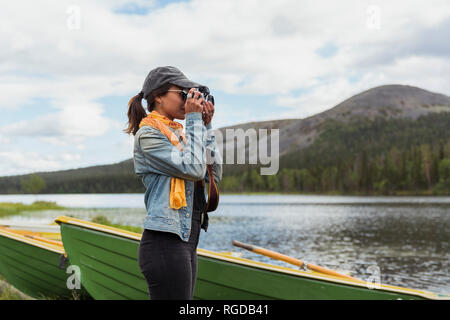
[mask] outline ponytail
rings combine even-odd
[[[139,129],[139,125],[142,119],[147,116],[146,112],[141,102],[143,96],[141,91],[140,93],[130,99],[128,105],[128,113],[127,111],[128,119],[128,125],[127,129],[123,130],[128,134],[132,134],[135,135]]]
[[[144,97],[142,90],[140,93],[135,96],[131,98],[128,104],[128,127],[124,130],[127,134],[131,134],[135,135],[139,129],[139,125],[142,119],[147,116],[147,114],[141,102]],[[155,106],[155,98],[163,95],[167,93],[171,86],[171,83],[167,83],[150,93],[146,98],[149,112],[152,112]]]

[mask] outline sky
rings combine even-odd
[[[175,65],[192,80],[208,86],[216,99],[215,114],[211,124],[215,128],[255,121],[308,117],[329,109],[355,94],[380,85],[391,84],[413,85],[430,91],[450,95],[450,1],[387,1],[375,0],[371,1],[229,0],[188,0],[179,1],[139,0],[133,1],[113,0],[29,1],[15,0],[1,3],[0,21],[0,176],[26,174],[34,172],[53,171],[116,163],[133,157],[133,136],[126,135],[128,100],[139,92],[149,71],[159,66]]]

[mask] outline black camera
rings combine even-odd
[[[215,105],[214,99],[213,95],[211,95],[208,87],[204,86],[201,86],[193,92],[196,93],[194,92],[199,92],[201,93],[200,98],[202,98],[206,101],[208,101]],[[192,97],[189,93],[187,97],[187,98],[191,98]]]

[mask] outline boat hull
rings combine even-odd
[[[135,300],[148,299],[148,291],[145,279],[139,269],[137,261],[138,241],[115,236],[96,231],[62,223],[61,226],[61,233],[64,247],[70,259],[71,264],[77,265],[80,269],[81,273],[81,282],[88,292],[96,299],[130,299]]]
[[[36,299],[85,299],[89,297],[86,291],[81,288],[70,290],[67,286],[67,281],[71,274],[67,274],[65,268],[68,263],[64,256],[64,250],[62,246],[60,247],[43,242],[30,239],[20,234],[2,229],[0,232],[0,273],[7,281],[11,285],[20,291],[29,296]]]
[[[240,258],[235,258],[208,250],[198,249],[198,273],[194,295],[194,299],[224,299],[228,300],[273,299],[303,300],[314,299],[427,299],[439,298],[434,294],[416,290],[382,285],[382,289],[369,289],[364,282],[357,283],[347,280],[281,267]],[[56,222],[60,223],[63,243],[72,264],[78,265],[81,271],[81,282],[94,299],[148,299],[148,288],[137,262],[139,241],[141,235],[91,223],[84,224],[82,220],[58,218]]]

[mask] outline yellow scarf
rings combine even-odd
[[[157,112],[154,110],[146,116],[148,117],[143,118],[139,124],[139,128],[146,125],[151,126],[157,129],[162,133],[169,139],[172,144],[181,150],[183,149],[178,138],[173,131],[171,131],[168,127],[175,129],[179,134],[182,140],[186,141],[185,135],[182,131],[183,125],[177,122],[175,122]],[[177,209],[182,207],[187,206],[185,194],[185,183],[184,179],[177,178],[171,177],[170,205],[170,208]]]

